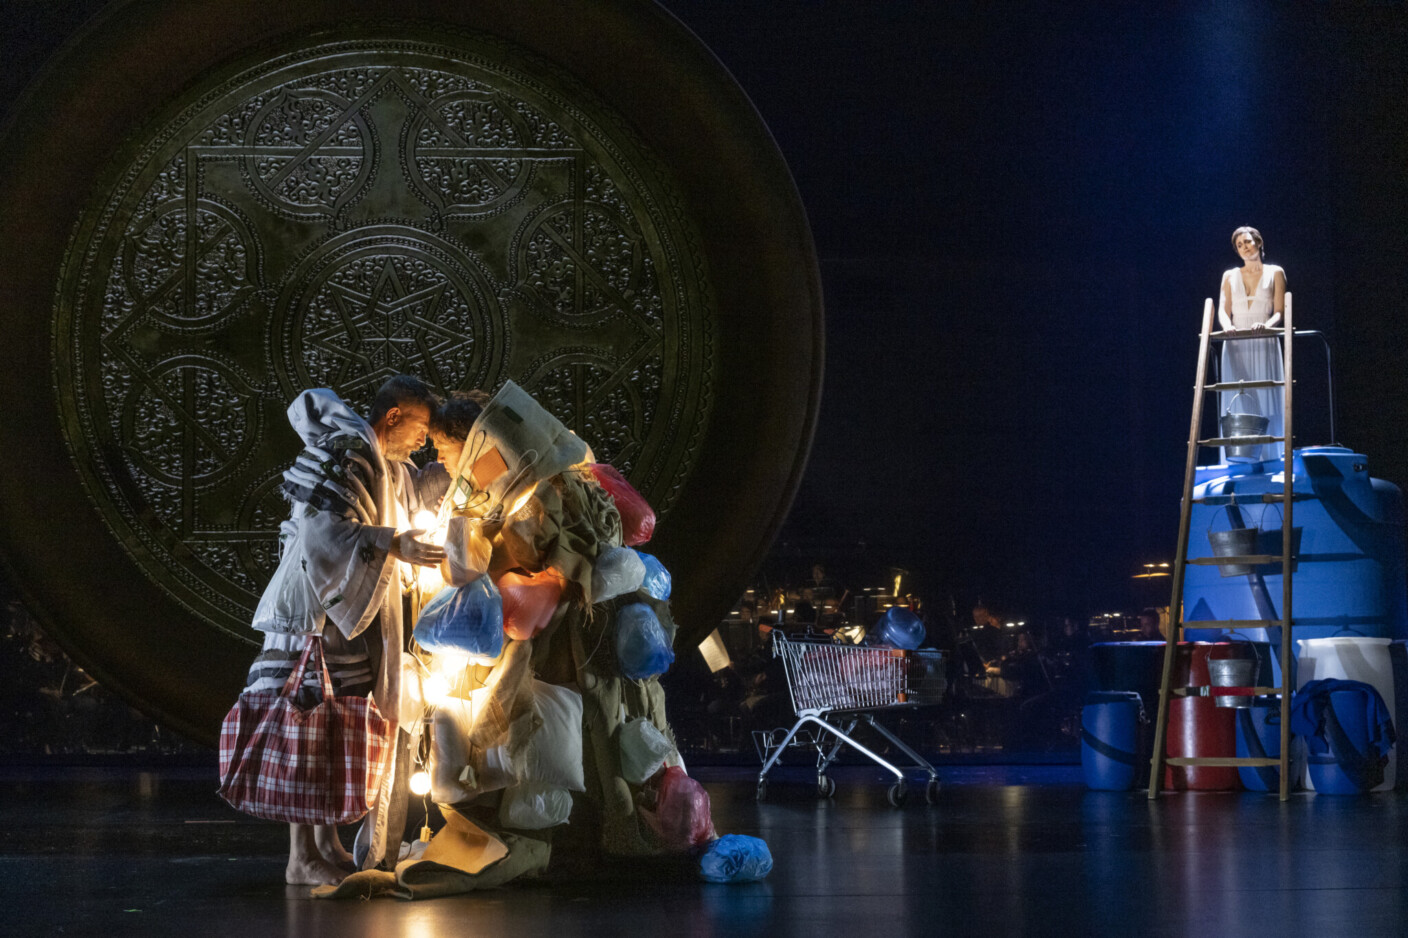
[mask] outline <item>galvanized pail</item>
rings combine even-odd
[[[1208,661],[1210,684],[1213,688],[1222,687],[1248,687],[1253,686],[1257,663],[1256,659],[1223,659]],[[1250,708],[1252,701],[1252,696],[1213,696],[1214,704],[1219,707]]]
[[[1221,436],[1226,439],[1263,436],[1268,431],[1270,419],[1255,413],[1233,412],[1232,408],[1236,401],[1248,392],[1240,391],[1229,402],[1227,412],[1221,416],[1219,422]],[[1247,444],[1225,446],[1225,456],[1230,460],[1254,460],[1258,458],[1261,444]]]
[[[1210,524],[1207,533],[1214,557],[1225,557],[1255,554],[1257,546],[1259,527],[1232,527],[1225,531],[1213,531]],[[1249,574],[1254,571],[1254,566],[1241,564],[1218,564],[1222,578]],[[1225,507],[1231,522],[1239,518],[1230,505]],[[1216,522],[1217,515],[1215,511],[1212,524]],[[1265,514],[1264,504],[1261,515]]]

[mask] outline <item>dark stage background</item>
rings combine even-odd
[[[904,566],[916,591],[943,606],[983,597],[1016,614],[1089,614],[1148,601],[1129,578],[1143,562],[1170,559],[1201,305],[1236,259],[1228,239],[1236,225],[1256,224],[1267,238],[1268,260],[1287,267],[1300,327],[1326,330],[1336,353],[1340,441],[1368,454],[1374,475],[1408,483],[1408,446],[1400,429],[1408,397],[1401,298],[1408,287],[1408,12],[1403,4],[1007,4],[669,0],[665,5],[701,36],[748,90],[792,167],[819,246],[827,302],[827,389],[810,469],[769,567],[770,577],[800,579],[817,558],[854,581]],[[5,2],[0,96],[8,104],[59,43],[101,4],[87,0]],[[1297,420],[1301,445],[1328,441],[1319,350],[1304,342]]]
[[[705,40],[749,92],[789,160],[812,221],[826,292],[828,340],[826,392],[811,464],[773,562],[796,576],[824,552],[875,570],[892,563],[914,571],[918,593],[960,606],[980,594],[1011,614],[1091,614],[1168,597],[1134,589],[1139,563],[1172,559],[1203,297],[1215,295],[1221,271],[1238,263],[1229,236],[1237,225],[1255,224],[1267,239],[1267,260],[1286,267],[1299,327],[1327,331],[1335,352],[1339,441],[1367,454],[1373,474],[1408,484],[1405,290],[1408,286],[1408,15],[1403,4],[732,3],[727,0],[671,0],[666,4]],[[1297,445],[1329,441],[1321,350],[1304,341],[1298,351]]]

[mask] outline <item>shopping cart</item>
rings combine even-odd
[[[939,704],[946,688],[944,652],[933,650],[909,650],[790,639],[773,631],[773,655],[782,659],[797,721],[790,730],[754,731],[754,742],[764,763],[757,782],[757,800],[766,799],[767,775],[788,747],[814,747],[817,753],[817,792],[822,798],[834,795],[836,781],[826,774],[844,744],[850,746],[893,774],[896,780],[886,794],[891,805],[898,807],[907,799],[907,784],[902,770],[853,738],[854,729],[863,721],[927,773],[926,802],[935,803],[941,781],[932,765],[875,719],[875,711]]]

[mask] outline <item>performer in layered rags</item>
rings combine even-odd
[[[283,534],[300,529],[306,571],[327,618],[320,638],[337,695],[364,695],[371,691],[383,717],[398,721],[403,630],[403,596],[413,565],[437,566],[445,558],[442,548],[419,541],[409,521],[422,508],[435,509],[449,482],[442,466],[433,462],[423,474],[406,460],[423,445],[437,398],[418,378],[403,375],[390,378],[375,394],[368,420],[359,416],[329,389],[303,391],[288,408],[289,418],[306,447],[284,476],[283,493],[292,506]],[[334,884],[355,868],[370,869],[385,859],[395,863],[405,825],[406,797],[403,730],[399,730],[382,790],[358,833],[352,856],[344,847],[334,826],[290,825],[290,851],[285,880],[291,884]],[[269,631],[249,674],[247,692],[281,689],[301,654],[309,634]],[[319,693],[310,674],[304,693]]]
[[[1225,271],[1221,280],[1218,319],[1221,329],[1228,331],[1264,330],[1277,327],[1283,318],[1286,287],[1285,272],[1280,266],[1264,263],[1264,242],[1257,228],[1243,226],[1233,232],[1232,243],[1243,263],[1242,267]],[[1283,379],[1282,351],[1279,339],[1273,335],[1263,338],[1229,341],[1222,343],[1221,382]],[[1269,419],[1266,435],[1284,436],[1282,387],[1220,392],[1220,413],[1254,413]],[[1280,459],[1283,447],[1279,444],[1266,444],[1258,447],[1260,460]]]

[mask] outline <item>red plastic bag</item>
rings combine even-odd
[[[512,571],[502,574],[496,584],[502,598],[504,633],[515,641],[531,639],[548,625],[561,598],[564,584],[561,576],[549,568],[534,574],[524,574]]]
[[[683,769],[677,766],[669,766],[661,773],[655,786],[656,798],[654,810],[642,806],[641,813],[661,841],[665,849],[671,851],[684,851],[707,844],[717,838],[711,818],[709,796],[700,783],[686,775]]]
[[[653,535],[656,519],[654,511],[639,492],[630,484],[620,472],[608,464],[591,464],[590,469],[597,482],[604,488],[614,501],[622,521],[622,539],[625,546],[636,546],[648,542]]]

